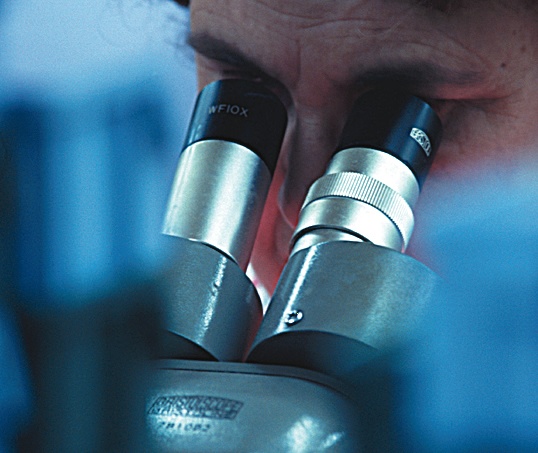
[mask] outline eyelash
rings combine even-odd
[[[212,59],[199,55],[201,62],[208,70],[217,75],[217,78],[244,78],[249,80],[258,81],[265,81],[261,74],[254,73],[255,72],[236,67],[231,64]]]
[[[221,72],[224,77],[228,77],[241,78],[253,81],[268,83],[265,77],[259,74],[249,71],[238,69],[229,69],[221,71]]]

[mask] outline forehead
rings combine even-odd
[[[382,34],[395,26],[398,19],[409,6],[407,2],[387,0],[341,0],[334,2],[315,0],[194,0],[191,7],[191,26],[194,33],[205,33],[221,40],[249,55],[263,61],[265,65],[270,67],[287,66],[288,72],[292,72],[291,67],[313,55],[319,54],[324,56],[324,62],[332,59],[341,61],[347,52],[353,52],[367,40],[371,46],[376,36],[383,40]],[[379,8],[386,3],[391,4],[390,8]]]
[[[334,1],[316,0],[195,0],[191,2],[191,13],[195,16],[200,12],[209,12],[224,18],[242,18],[241,25],[248,27],[250,21],[278,26],[285,24],[293,24],[294,28],[288,31],[297,31],[324,23],[343,20],[349,20],[354,21],[358,19],[373,20],[379,19],[384,21],[391,18],[385,16],[395,12],[401,12],[416,4],[415,0],[340,0]],[[422,0],[418,0],[418,4],[422,4]]]
[[[391,42],[419,41],[434,45],[441,38],[451,37],[455,34],[463,35],[476,26],[476,11],[483,12],[476,4],[481,3],[477,0],[474,8],[467,8],[463,17],[457,17],[456,10],[447,11],[454,0],[339,0],[335,1],[317,0],[193,0],[191,8],[191,22],[194,30],[201,30],[245,48],[256,46],[262,48],[273,49],[278,48],[280,55],[285,54],[287,49],[294,46],[313,47],[326,58],[336,52],[342,54],[349,48],[374,45],[376,40],[386,43]],[[488,22],[485,14],[480,14],[482,24]]]
[[[518,49],[526,40],[529,48],[537,43],[536,37],[532,38],[537,28],[534,15],[522,12],[518,2],[507,5],[503,0],[477,1],[458,4],[462,7],[446,11],[451,3],[419,0],[340,0],[336,1],[304,0],[193,0],[191,7],[191,26],[193,35],[209,36],[253,62],[266,74],[280,81],[290,89],[300,87],[321,89],[331,87],[349,87],[357,80],[369,82],[368,75],[388,74],[391,78],[416,74],[416,69],[423,66],[422,75],[433,68],[438,76],[436,92],[427,94],[442,96],[448,91],[454,99],[469,95],[476,85],[475,81],[481,81],[481,96],[494,89],[498,91],[508,82],[507,77],[499,68],[510,67],[515,77],[525,64]],[[459,92],[460,86],[467,84],[466,93]]]
[[[377,66],[384,63],[390,65],[394,59],[401,58],[406,55],[417,61],[417,51],[424,59],[430,54],[439,53],[440,42],[446,44],[450,35],[451,19],[444,19],[445,13],[426,7],[422,1],[408,0],[340,0],[331,2],[314,0],[196,0],[192,4],[191,25],[193,33],[209,35],[221,41],[262,64],[265,71],[280,79],[283,73],[287,77],[286,84],[292,85],[299,74],[309,70],[322,74],[338,83],[344,83],[355,71],[354,65],[360,65],[367,68],[374,59]],[[458,59],[457,53],[452,52],[451,59]],[[451,46],[459,45],[452,41]]]

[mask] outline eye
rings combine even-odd
[[[221,71],[224,78],[239,78],[253,81],[263,83],[269,86],[269,80],[261,74],[257,73],[253,71],[245,70],[237,68],[229,68]]]
[[[446,111],[447,106],[448,104],[447,100],[440,99],[423,96],[418,95],[418,97],[425,101],[428,105],[429,104],[432,109],[440,116],[442,112]]]
[[[198,54],[198,64],[203,67],[205,71],[209,71],[214,79],[231,78],[241,78],[261,82],[265,82],[265,77],[261,72],[257,71],[227,62],[211,58]]]

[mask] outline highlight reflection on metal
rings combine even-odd
[[[400,251],[406,248],[414,226],[412,208],[419,195],[419,185],[412,171],[398,159],[389,154],[371,149],[358,147],[344,150],[336,154],[330,163],[325,174],[312,185],[304,202],[299,221],[292,240],[294,244],[292,254],[304,248],[323,242],[334,240],[347,240],[349,234],[355,242],[364,240]],[[344,237],[334,237],[334,230],[344,233]]]
[[[214,318],[216,309],[216,305],[218,302],[218,292],[222,286],[226,270],[226,261],[223,259],[218,262],[214,270],[212,284],[215,291],[206,300],[206,302],[203,306],[203,312],[200,320],[191,320],[194,322],[199,322],[200,324],[198,331],[205,334],[210,327]],[[203,335],[196,339],[202,342]]]
[[[326,451],[337,446],[340,440],[345,436],[345,432],[332,432],[328,433],[326,428],[323,424],[321,420],[305,415],[293,424],[286,435],[286,439],[288,443],[286,451],[293,453],[307,453],[315,451]]]
[[[225,254],[236,262],[244,271],[247,267],[271,178],[270,172],[259,156],[242,145],[222,140],[206,140],[190,145],[181,156],[173,185],[164,224],[163,233],[206,243]]]
[[[304,312],[301,310],[294,310],[288,313],[286,321],[285,321],[288,326],[292,326],[297,324],[302,320],[304,316]]]

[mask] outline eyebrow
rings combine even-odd
[[[255,61],[248,57],[238,49],[224,41],[211,36],[205,33],[190,33],[187,37],[186,43],[196,52],[204,57],[240,68],[271,78],[267,72],[258,64]]]
[[[437,85],[467,86],[482,83],[486,78],[486,73],[482,71],[464,70],[458,70],[427,61],[416,61],[412,62],[402,62],[380,63],[375,68],[357,70],[356,81],[356,86],[392,86],[404,89],[412,89],[430,87]],[[214,37],[206,33],[195,33],[187,36],[187,43],[196,52],[210,59],[234,66],[260,75],[267,78],[277,80],[274,76],[270,75],[261,65],[246,55],[234,46],[223,40]]]
[[[368,69],[359,75],[359,82],[363,85],[397,85],[403,88],[430,87],[437,85],[467,86],[477,84],[485,80],[485,74],[482,72],[467,70],[462,71],[447,67],[427,61],[410,62],[382,64],[372,69]]]

